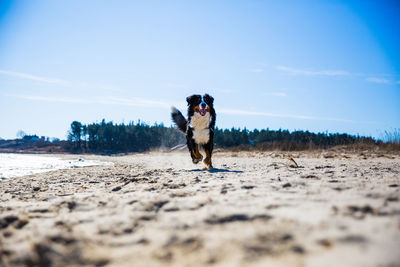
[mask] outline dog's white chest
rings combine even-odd
[[[191,123],[192,127],[196,130],[200,130],[205,129],[209,127],[210,119],[210,113],[205,114],[207,115],[201,116],[199,113],[195,112],[191,119]]]
[[[193,137],[197,144],[204,144],[208,142],[209,140],[209,132],[210,114],[208,113],[204,116],[199,115],[201,114],[195,113],[193,117],[191,119],[191,124],[193,128]]]
[[[197,144],[206,144],[209,140],[209,129],[204,129],[200,130],[194,130],[193,133],[193,137]]]

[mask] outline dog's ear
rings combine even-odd
[[[210,104],[213,104],[214,98],[211,96],[207,94],[205,94],[203,98],[207,100]]]
[[[200,99],[202,97],[199,95],[192,95],[186,98],[188,105],[193,104],[195,101]]]
[[[187,103],[190,104],[193,97],[193,94],[192,96],[188,96],[186,99]]]

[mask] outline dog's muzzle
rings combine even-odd
[[[201,116],[205,116],[207,112],[207,104],[203,101],[202,101],[199,106],[200,106],[199,112]]]

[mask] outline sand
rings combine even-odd
[[[162,153],[158,152],[111,157],[93,156],[79,156],[84,158],[113,162],[115,166],[98,166],[54,171],[0,181],[0,266],[204,266],[208,265],[221,266],[400,266],[400,157],[396,155],[365,153],[323,152],[291,153],[299,167],[287,159],[290,154],[281,152],[216,152],[214,158],[215,171],[201,171],[201,165],[193,165],[187,152]]]

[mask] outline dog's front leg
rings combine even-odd
[[[194,152],[195,156],[198,161],[198,162],[202,161],[203,157],[200,152],[199,149],[199,145],[195,143],[194,146]]]
[[[200,153],[199,150],[198,144],[195,143],[193,139],[188,138],[187,142],[189,151],[190,151],[191,156],[192,160],[193,163],[196,164],[201,161],[202,161],[203,157]]]
[[[212,155],[213,145],[211,144],[207,144],[203,146],[203,147],[205,151],[206,157],[204,160],[204,164],[206,164],[205,170],[211,170],[213,168],[212,163],[212,159],[211,161]]]

